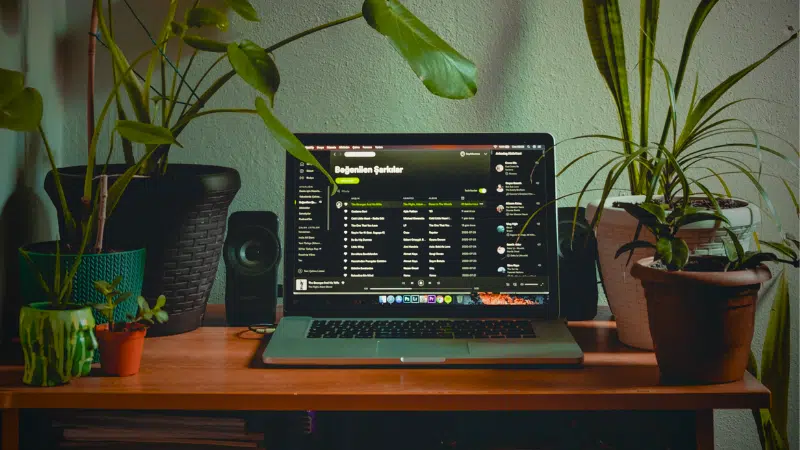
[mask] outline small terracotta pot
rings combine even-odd
[[[140,324],[133,324],[130,331],[110,332],[107,323],[95,327],[95,333],[99,346],[101,367],[106,374],[120,376],[131,376],[139,372],[147,328]]]
[[[639,260],[631,269],[631,275],[640,280],[644,288],[649,314],[649,323],[656,357],[663,381],[678,384],[711,384],[731,382],[742,379],[747,366],[754,329],[755,307],[760,284],[772,278],[769,269],[763,265],[751,270],[727,272],[695,272],[659,270],[649,267],[653,261],[652,257]]]

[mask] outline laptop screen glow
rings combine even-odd
[[[311,145],[307,146],[334,178],[339,190],[333,197],[328,179],[311,165],[295,161],[288,167],[287,176],[293,177],[287,197],[292,229],[287,229],[286,257],[292,260],[286,288],[299,301],[324,298],[327,303],[379,305],[388,309],[409,307],[462,308],[481,306],[542,306],[555,298],[547,246],[552,245],[555,222],[549,208],[531,222],[522,236],[518,234],[530,215],[555,197],[546,181],[549,170],[540,163],[545,145],[527,144],[445,145]]]

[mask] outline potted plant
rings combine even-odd
[[[31,270],[35,272],[44,294],[40,299],[22,306],[19,315],[19,336],[24,359],[23,384],[36,386],[54,386],[68,383],[73,379],[89,374],[96,353],[97,343],[94,333],[95,321],[91,310],[88,306],[71,302],[73,281],[80,266],[82,250],[69,265],[63,265],[59,252],[62,245],[57,242],[55,246],[55,266],[51,278],[45,277],[24,250],[20,250],[21,255],[27,259]]]
[[[73,379],[89,374],[97,346],[97,342],[94,333],[95,322],[90,308],[85,305],[69,303],[69,272],[62,274],[64,281],[56,281],[48,290],[49,300],[22,306],[19,319],[20,332],[19,336],[24,358],[23,384],[37,386],[54,386],[68,383]]]
[[[58,276],[59,267],[75,267],[75,275],[70,278],[69,297],[65,301],[79,305],[104,301],[93,289],[91,280],[109,273],[124,273],[128,275],[124,287],[137,294],[141,291],[146,253],[143,248],[122,249],[105,247],[103,238],[106,218],[107,176],[101,175],[93,182],[98,191],[93,202],[88,203],[75,210],[67,204],[61,177],[53,177],[52,186],[64,220],[66,239],[28,244],[19,249],[21,301],[25,303],[38,302],[47,297],[49,288]],[[17,131],[37,131],[41,138],[52,169],[56,169],[54,155],[41,125],[43,102],[40,92],[24,85],[24,76],[20,72],[0,69],[0,85],[3,99],[0,103],[0,127]],[[120,305],[119,313],[136,312],[133,300]],[[101,324],[104,318],[95,313],[95,321]],[[79,212],[78,216],[73,215],[72,211]]]
[[[81,264],[82,257],[87,247],[93,221],[82,222],[83,234],[74,256],[66,264],[61,257],[62,243],[56,242],[52,247],[53,257],[43,273],[24,248],[19,251],[24,262],[23,267],[28,268],[41,287],[35,297],[30,297],[19,313],[19,335],[24,358],[23,384],[39,386],[51,386],[68,383],[71,379],[89,374],[97,345],[93,331],[95,322],[90,308],[74,302],[74,281]],[[26,86],[22,72],[0,69],[0,128],[21,132],[38,131],[42,138],[51,168],[55,168],[54,157],[41,125],[43,105],[41,96],[37,90]],[[77,227],[65,204],[66,215],[71,226]],[[60,182],[56,184],[60,200],[64,198]]]
[[[123,302],[133,296],[130,292],[123,292],[119,288],[123,277],[119,276],[110,283],[103,280],[94,281],[94,285],[98,293],[104,296],[107,302],[91,305],[107,318],[107,323],[97,325],[95,332],[99,346],[101,367],[106,374],[118,376],[131,376],[139,372],[145,337],[147,332],[148,325],[168,322],[168,313],[162,309],[166,303],[166,299],[163,295],[158,297],[155,305],[151,308],[143,296],[137,296],[138,312],[134,314],[129,314],[125,320],[116,320],[115,310]]]
[[[143,292],[145,296],[165,295],[172,318],[169,323],[152,327],[149,335],[177,334],[199,327],[216,273],[224,238],[228,208],[240,186],[239,173],[232,168],[203,165],[169,163],[169,155],[178,138],[195,119],[214,114],[232,113],[258,116],[271,134],[291,155],[311,164],[327,175],[324,169],[273,113],[272,106],[280,84],[280,75],[273,56],[274,52],[307,35],[363,18],[368,25],[387,38],[406,60],[428,90],[439,96],[455,99],[472,97],[476,91],[476,66],[439,37],[396,0],[365,0],[360,12],[308,29],[266,47],[249,40],[225,42],[200,36],[204,29],[226,30],[230,28],[229,18],[222,10],[195,2],[181,17],[178,13],[178,0],[170,0],[161,30],[153,32],[146,30],[153,42],[146,73],[139,75],[132,68],[140,58],[130,62],[115,41],[112,10],[104,11],[104,1],[96,0],[93,4],[92,16],[97,27],[90,30],[90,55],[99,41],[110,52],[116,84],[123,86],[128,102],[109,97],[97,119],[92,115],[93,105],[89,100],[89,167],[59,168],[64,179],[68,204],[77,208],[93,196],[90,178],[99,170],[94,165],[98,135],[108,110],[115,107],[120,120],[111,133],[121,135],[123,163],[108,165],[108,174],[116,179],[109,189],[109,209],[115,213],[107,224],[106,237],[110,245],[121,247],[146,246],[147,260]],[[209,108],[218,91],[235,78],[239,78],[254,89],[254,103],[249,108]],[[259,14],[247,0],[226,2],[243,21],[259,21]],[[217,57],[193,83],[188,82],[190,72],[201,70],[196,63],[202,53],[215,53]],[[138,140],[145,157],[137,163],[131,141]],[[230,66],[216,80],[208,75],[217,67]],[[177,47],[178,59],[167,58],[167,45]],[[58,194],[49,187],[53,177],[47,177],[46,188],[55,204]],[[118,193],[127,186],[126,199],[120,200]],[[180,56],[189,54],[188,60],[183,67]],[[94,74],[90,69],[90,90]]]
[[[760,242],[780,251],[782,256],[767,252],[746,251],[735,233],[726,227],[725,255],[693,255],[688,243],[677,234],[686,225],[710,221],[730,224],[728,218],[718,211],[705,211],[689,206],[678,207],[667,213],[665,205],[649,202],[639,204],[627,203],[619,205],[655,236],[656,242],[637,240],[624,245],[616,252],[617,257],[639,248],[649,248],[655,250],[655,256],[637,260],[631,270],[631,275],[642,283],[647,301],[649,324],[659,368],[663,378],[672,382],[692,384],[726,383],[741,380],[748,366],[755,321],[755,306],[761,284],[771,278],[771,273],[764,262],[780,262],[800,266],[797,252],[790,245],[797,247],[797,241],[788,240],[784,243]]]
[[[585,158],[608,155],[608,160],[592,161],[597,167],[580,191],[563,195],[559,199],[575,196],[579,206],[587,193],[598,193],[598,200],[588,202],[585,217],[596,233],[601,278],[610,307],[616,319],[619,340],[627,345],[652,351],[653,344],[648,325],[648,312],[642,286],[629,275],[630,266],[625,259],[615,259],[616,250],[631,239],[654,240],[647,230],[641,230],[637,221],[621,207],[621,203],[638,203],[658,200],[672,208],[681,205],[719,209],[747,251],[750,243],[749,237],[761,221],[761,211],[755,203],[762,202],[765,214],[775,217],[775,210],[760,179],[774,174],[762,173],[762,161],[774,160],[797,167],[797,158],[761,144],[759,136],[771,133],[753,129],[745,120],[729,115],[731,106],[756,99],[738,99],[719,105],[720,99],[742,79],[798,37],[796,32],[763,57],[730,76],[705,94],[698,93],[698,77],[694,80],[689,107],[679,128],[676,102],[682,90],[694,42],[706,18],[717,4],[716,0],[700,0],[689,24],[675,78],[663,62],[655,57],[659,11],[659,0],[645,0],[641,2],[638,56],[635,60],[640,82],[639,120],[637,125],[632,121],[628,83],[628,69],[618,0],[583,0],[585,29],[597,67],[611,93],[620,120],[620,133],[616,135],[585,135],[571,139],[594,140],[621,146],[621,151],[588,149],[566,165],[558,175],[563,175]],[[725,234],[714,221],[704,221],[682,227],[682,237],[701,253],[722,255],[723,249],[720,240]],[[650,108],[652,73],[654,66],[666,79],[664,92],[669,102],[660,136],[650,136]],[[759,197],[753,201],[733,198],[729,185],[734,177],[741,177],[753,185]],[[652,254],[652,249],[640,248],[631,262]],[[786,187],[792,200],[797,205],[791,182],[777,177]],[[627,191],[627,196],[612,196],[615,191]],[[596,179],[603,183],[598,189],[592,184]],[[572,221],[577,224],[577,212]]]

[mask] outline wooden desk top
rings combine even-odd
[[[443,369],[409,368],[405,369],[279,369],[258,367],[264,343],[261,336],[240,328],[204,327],[188,334],[147,339],[141,372],[135,376],[123,378],[101,376],[100,372],[60,387],[36,388],[22,385],[22,366],[0,366],[0,408],[168,409],[175,410],[457,410],[665,410],[742,409],[769,407],[770,392],[748,373],[742,381],[728,384],[704,386],[661,386],[654,354],[623,347],[616,338],[615,322],[597,320],[589,322],[571,322],[570,328],[585,353],[585,367],[581,369]],[[221,314],[214,307],[208,314]]]

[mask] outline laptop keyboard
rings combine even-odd
[[[395,338],[400,339],[459,339],[482,338],[496,339],[515,338],[534,338],[535,334],[532,322],[527,320],[376,320],[313,320],[306,338],[337,339],[345,338],[368,339],[378,338],[383,339]]]

